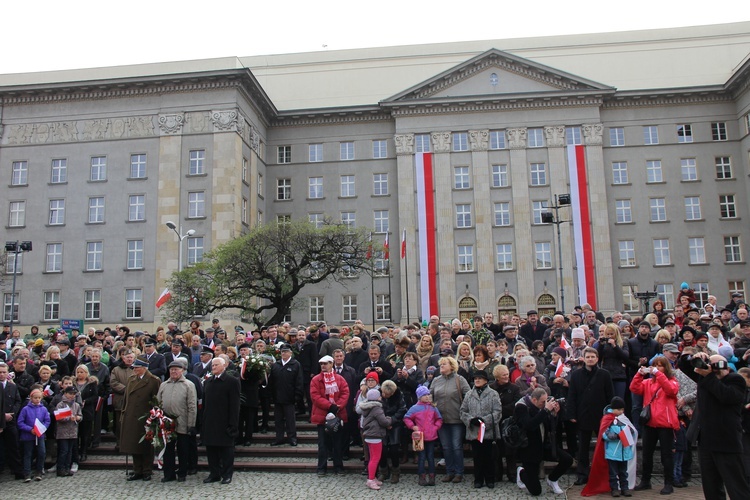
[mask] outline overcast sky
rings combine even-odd
[[[704,6],[683,0],[629,0],[625,2],[562,2],[558,0],[449,2],[444,0],[421,2],[406,0],[380,0],[372,2],[333,0],[318,1],[284,0],[249,2],[214,0],[207,2],[160,0],[131,0],[124,2],[38,0],[34,2],[7,0],[2,7],[2,46],[0,50],[0,73],[28,72],[232,56],[241,56],[453,41],[602,32],[736,22],[750,19],[746,0],[715,0]]]

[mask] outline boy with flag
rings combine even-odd
[[[56,437],[58,445],[57,468],[57,476],[61,477],[72,476],[73,474],[71,470],[73,454],[73,450],[78,437],[78,424],[82,419],[82,411],[81,404],[76,401],[77,391],[74,387],[70,386],[65,388],[62,400],[58,403],[54,412],[56,423]]]
[[[42,480],[46,450],[45,445],[45,433],[50,424],[50,416],[48,410],[42,403],[43,391],[38,388],[31,390],[29,403],[21,409],[17,422],[20,433],[20,439],[23,451],[23,470],[24,482],[31,482],[31,467],[34,454],[36,453],[36,466],[37,470],[34,477],[37,482]]]

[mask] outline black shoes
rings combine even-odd
[[[186,477],[178,477],[177,480],[177,482],[186,482]]]
[[[171,482],[176,480],[177,479],[173,477],[169,478],[165,477],[161,479],[161,482],[164,483]]]
[[[222,479],[217,477],[218,478],[214,478],[210,476],[206,478],[203,481],[204,484],[212,483],[222,481]]]
[[[270,444],[270,446],[279,446],[284,444],[287,442],[283,439],[277,439]]]
[[[291,446],[296,447],[298,443],[296,438],[291,438],[293,439],[290,439],[289,443]]]
[[[128,476],[127,481],[131,481],[140,480],[144,478],[144,475],[142,474],[130,474],[132,475]]]
[[[224,485],[230,484],[232,482],[232,478],[231,477],[229,478],[225,478],[221,480],[221,484]]]
[[[661,489],[660,494],[661,495],[669,495],[673,493],[674,492],[673,487],[671,484],[665,484],[665,486]]]
[[[198,471],[196,470],[198,469],[188,469],[187,474],[188,475],[196,475]]]
[[[151,481],[152,477],[151,475],[143,475],[142,481]]]
[[[574,483],[573,484],[578,486],[587,484],[588,478],[582,477],[578,477]]]
[[[650,490],[652,487],[650,481],[641,481],[634,487],[634,491],[639,491]]]

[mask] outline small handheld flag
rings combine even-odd
[[[560,358],[557,363],[557,365],[555,371],[555,377],[562,377],[564,373],[564,365],[562,361],[562,358]]]
[[[484,421],[480,421],[479,430],[477,439],[481,444],[483,441],[485,436],[485,432],[486,428]]]
[[[560,346],[567,350],[571,347],[566,338],[565,335],[562,335]]]
[[[72,411],[69,407],[65,407],[54,411],[55,420],[58,421],[63,420],[63,419],[72,417]]]
[[[34,425],[32,429],[32,433],[36,436],[38,437],[42,437],[48,428],[37,418]]]

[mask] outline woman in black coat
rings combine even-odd
[[[400,390],[402,392],[407,410],[419,401],[416,396],[416,389],[425,382],[424,373],[420,370],[418,365],[419,359],[416,353],[412,352],[406,352],[403,358],[404,366],[396,371],[392,379],[396,384]]]
[[[521,392],[518,385],[510,382],[510,376],[508,367],[504,365],[498,365],[493,370],[493,376],[496,380],[488,386],[497,392],[500,397],[502,408],[501,426],[503,421],[514,415],[514,409],[515,405],[521,398]],[[501,438],[496,441],[499,453],[497,463],[497,468],[495,476],[498,481],[502,479],[503,473],[503,457],[505,457],[506,465],[506,475],[510,483],[516,481],[516,460],[517,450],[505,445]]]
[[[602,337],[594,344],[599,354],[599,366],[610,373],[613,385],[615,395],[624,400],[627,383],[627,378],[626,365],[629,359],[629,353],[628,344],[622,338],[619,327],[613,323],[609,323],[605,327]]]
[[[403,395],[396,385],[392,380],[386,380],[381,386],[383,410],[386,417],[391,417],[393,424],[387,431],[387,443],[379,464],[380,473],[377,480],[384,481],[390,478],[392,484],[398,483],[400,479],[399,454],[400,445],[402,440],[403,418],[408,409],[405,403]],[[391,468],[388,467],[388,461],[389,457],[391,461]]]
[[[98,399],[98,380],[94,377],[90,376],[88,368],[84,365],[79,365],[76,369],[76,376],[74,383],[80,394],[83,404],[82,414],[83,418],[79,426],[78,435],[78,449],[73,452],[74,463],[77,455],[78,457],[77,462],[84,462],[87,458],[87,451],[88,447],[91,442],[91,436]]]

